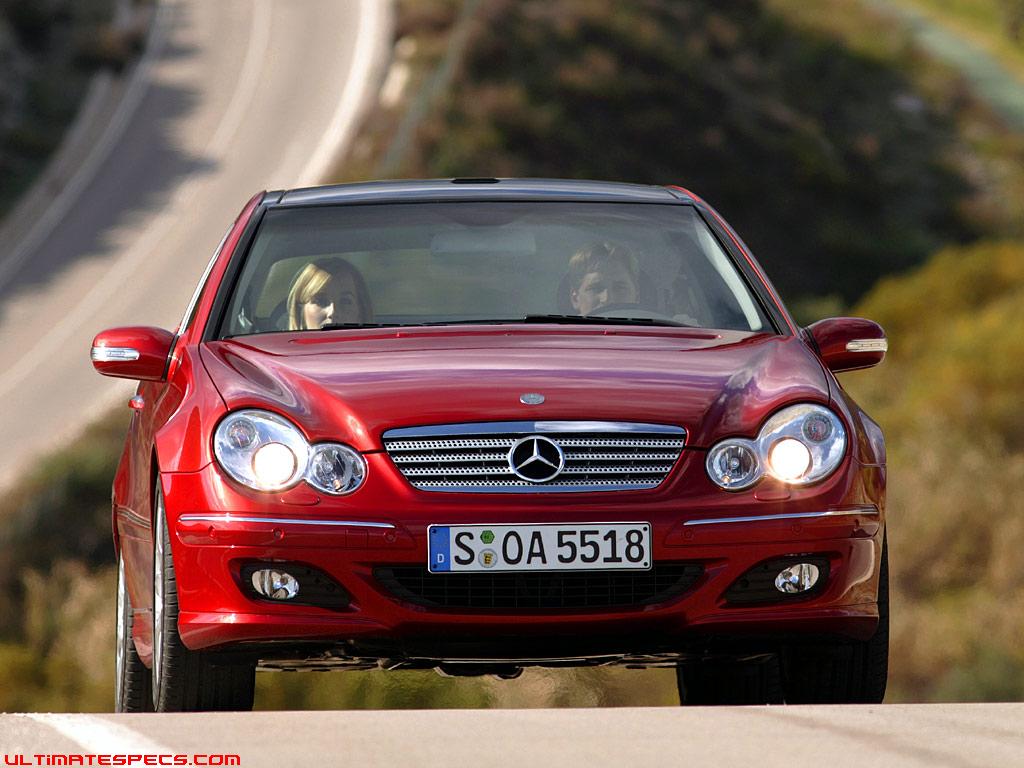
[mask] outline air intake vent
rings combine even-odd
[[[374,575],[380,585],[397,598],[414,604],[436,608],[505,609],[545,609],[631,607],[658,604],[679,595],[693,587],[703,574],[703,566],[696,563],[656,563],[650,571],[632,573],[614,572],[472,573],[431,574],[422,566],[400,566],[375,568]]]
[[[446,492],[528,493],[639,490],[655,488],[667,477],[685,445],[685,429],[673,426],[613,422],[530,421],[450,425],[392,430],[383,434],[384,445],[394,463],[416,489]]]

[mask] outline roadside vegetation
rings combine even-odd
[[[880,368],[842,376],[842,382],[884,426],[889,446],[889,505],[894,607],[889,701],[1024,700],[1024,606],[1013,597],[1024,591],[1024,517],[1024,424],[1019,387],[1024,366],[1024,140],[975,97],[964,79],[916,50],[904,31],[857,0],[744,0],[735,3],[589,0],[400,0],[394,77],[336,178],[515,175],[597,178],[684,184],[709,199],[743,234],[804,322],[841,312],[871,317],[887,328],[892,350]],[[0,678],[0,709],[108,710],[112,705],[114,572],[109,533],[109,489],[128,411],[119,409],[68,450],[41,463],[38,473],[0,503]],[[528,671],[516,681],[442,679],[431,672],[258,675],[258,708],[302,708],[670,705],[676,702],[672,671]],[[998,0],[957,0],[949,9],[995,7]]]
[[[0,81],[0,219],[8,211],[39,174],[59,144],[84,98],[90,78],[101,68],[121,69],[136,54],[142,42],[141,31],[116,28],[114,21],[118,0],[1,0],[0,5],[0,65],[4,69]]]
[[[891,561],[893,565],[892,654],[895,691],[905,699],[1024,701],[1024,603],[1018,598],[1024,591],[1024,515],[1024,417],[1020,387],[1024,363],[1024,242],[998,241],[942,250],[926,265],[908,276],[883,279],[854,310],[883,324],[894,343],[884,364],[874,371],[846,374],[846,385],[885,428],[889,451],[889,496]]]
[[[919,264],[941,246],[1020,226],[1024,204],[997,191],[1004,182],[1023,192],[1021,170],[1005,167],[1022,159],[1024,149],[970,94],[960,79],[917,52],[891,22],[848,0],[808,4],[799,0],[749,0],[726,4],[695,0],[685,3],[558,0],[539,2],[484,1],[468,24],[469,41],[445,89],[423,115],[412,138],[385,132],[386,114],[373,124],[376,137],[410,143],[397,149],[404,162],[386,170],[398,177],[497,176],[557,176],[684,184],[717,206],[743,235],[789,300],[835,292],[846,307],[882,276]],[[444,68],[452,38],[439,31],[459,25],[460,4],[438,0],[416,4],[411,12],[426,33],[410,35],[411,65],[425,73],[409,92],[415,105],[430,88],[434,67]],[[370,176],[381,169],[362,163],[351,169]],[[382,154],[393,158],[396,148],[386,145]]]
[[[961,36],[976,43],[1009,69],[1024,77],[1024,0],[895,0],[894,5],[917,10],[929,15]]]

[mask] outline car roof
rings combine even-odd
[[[266,200],[271,205],[284,207],[356,203],[412,202],[467,200],[494,201],[561,201],[651,203],[693,203],[693,199],[681,191],[660,186],[610,182],[544,179],[457,178],[453,179],[380,181],[324,186],[269,193]]]

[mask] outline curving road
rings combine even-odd
[[[31,764],[46,764],[45,755],[182,755],[186,765],[194,755],[237,755],[242,768],[310,765],[451,767],[584,766],[588,768],[647,766],[755,766],[759,768],[799,768],[805,766],[892,768],[985,768],[1020,765],[1024,756],[1024,704],[947,704],[925,705],[579,709],[561,710],[477,710],[224,713],[152,715],[0,715],[0,751],[11,765],[20,754]]]
[[[199,277],[221,237],[247,199],[258,190],[318,184],[353,136],[361,109],[373,97],[390,48],[391,1],[387,0],[160,0],[147,47],[118,108],[72,181],[20,242],[0,242],[0,474],[0,489],[9,484],[42,452],[71,437],[112,403],[128,397],[133,385],[102,378],[92,371],[88,351],[94,333],[108,326],[140,324],[175,328]]]

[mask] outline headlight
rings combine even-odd
[[[812,404],[800,404],[783,409],[769,419],[759,434],[758,443],[762,448],[763,454],[768,456],[767,471],[778,479],[793,485],[806,485],[822,480],[836,469],[844,456],[846,448],[846,434],[840,419],[827,408]]]
[[[822,406],[811,404],[800,404],[785,408],[773,415],[765,424],[754,441],[738,438],[728,439],[717,444],[709,451],[706,465],[709,476],[718,486],[731,490],[740,490],[752,486],[766,473],[787,484],[801,486],[822,480],[836,469],[846,452],[846,434],[841,422],[833,412]]]
[[[706,465],[709,475],[721,487],[732,490],[739,490],[749,487],[762,477],[763,473],[757,445],[754,442],[740,439],[734,439],[717,444],[708,454]]]
[[[307,482],[316,488],[329,494],[338,495],[350,493],[361,485],[366,473],[366,466],[362,456],[350,447],[339,444],[320,444],[312,447],[306,478]]]
[[[282,417],[265,411],[243,410],[228,415],[217,427],[214,438],[214,451],[219,464],[232,478],[246,486],[263,491],[279,491],[297,484],[305,473],[308,461],[309,447],[305,439],[295,426]]]
[[[345,445],[329,443],[310,446],[299,430],[288,420],[273,413],[257,410],[242,410],[230,414],[220,422],[214,434],[214,454],[219,464],[230,477],[248,487],[262,491],[283,491],[304,479],[316,489],[334,495],[350,493],[360,486],[366,474],[365,462],[358,452]]]

